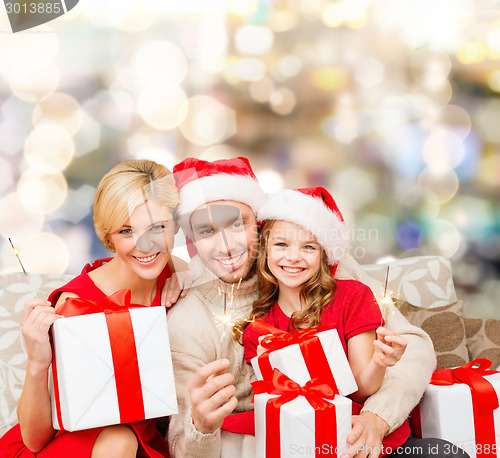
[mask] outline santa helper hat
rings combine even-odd
[[[327,190],[321,187],[284,190],[269,195],[265,203],[258,212],[258,219],[260,224],[267,220],[281,220],[297,224],[312,233],[325,252],[333,275],[339,262],[347,253],[349,245],[349,235],[347,227],[334,199]]]
[[[265,194],[260,186],[248,160],[242,156],[237,158],[217,160],[210,162],[194,158],[187,158],[172,168],[180,196],[180,203],[176,209],[177,221],[188,238],[193,240],[190,218],[193,211],[200,206],[209,202],[224,200],[230,200],[243,203],[251,207],[256,215],[266,198]],[[188,248],[192,248],[192,244],[188,244]]]

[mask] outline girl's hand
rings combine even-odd
[[[374,342],[375,349],[372,358],[376,364],[382,367],[393,367],[400,359],[406,350],[407,342],[405,338],[394,332],[382,327],[380,327],[376,330],[377,338]]]
[[[21,325],[22,323],[22,331],[26,344],[29,365],[36,370],[47,370],[51,363],[52,358],[52,354],[49,336],[49,330],[52,324],[61,316],[56,314],[55,310],[48,301],[40,299],[33,299],[26,302],[23,311]]]
[[[258,345],[256,350],[257,356],[259,356],[266,351],[268,350],[260,345],[263,339],[267,337],[272,336],[272,334],[268,334],[266,335],[259,336],[258,341]]]
[[[161,293],[161,305],[169,307],[176,303],[177,299],[180,297],[185,297],[192,283],[192,276],[189,270],[187,270],[180,272],[175,272],[171,277],[167,279]]]

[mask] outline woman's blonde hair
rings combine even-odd
[[[295,330],[319,326],[322,313],[327,304],[332,300],[336,286],[326,259],[326,255],[321,248],[321,259],[319,269],[303,286],[300,293],[301,310],[293,313],[291,317],[291,325]],[[236,323],[233,328],[233,336],[235,340],[240,340],[243,332],[247,325],[254,320],[268,313],[274,303],[278,300],[279,292],[278,281],[269,269],[267,261],[267,248],[269,236],[275,220],[267,220],[262,227],[257,264],[259,297],[254,303],[250,317],[246,320]]]
[[[111,251],[115,251],[114,246],[107,236],[116,231],[123,225],[135,208],[149,200],[154,200],[168,208],[172,213],[179,202],[179,197],[173,176],[166,167],[149,160],[128,160],[115,165],[101,180],[97,188],[94,200],[94,210],[93,215],[95,231],[102,243]]]

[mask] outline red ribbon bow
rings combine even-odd
[[[304,396],[315,411],[315,440],[316,448],[322,449],[326,446],[332,450],[336,450],[337,444],[336,407],[325,399],[334,399],[339,392],[337,388],[324,383],[317,379],[310,380],[302,387],[277,369],[273,369],[272,381],[266,380],[253,382],[254,396],[265,393],[280,395],[268,400],[266,404],[266,457],[279,458],[281,454],[280,435],[280,412],[281,406],[300,396]]]
[[[108,330],[120,416],[120,423],[129,423],[144,420],[145,415],[140,374],[136,346],[129,308],[147,307],[141,304],[131,304],[131,291],[122,289],[98,302],[77,298],[69,297],[57,310],[58,314],[68,317],[104,312]],[[56,413],[60,428],[64,429],[61,413],[57,372],[56,356],[53,349],[53,373]]]
[[[299,330],[292,335],[265,322],[257,319],[250,324],[251,329],[261,335],[271,335],[262,339],[261,345],[268,350],[258,357],[258,362],[262,375],[263,379],[269,381],[273,379],[273,368],[268,358],[272,352],[293,344],[298,344],[308,371],[312,379],[318,379],[337,390],[337,386],[323,348],[317,334],[335,328],[335,323]]]
[[[122,311],[126,311],[130,308],[135,308],[146,307],[145,305],[139,304],[131,304],[131,291],[127,289],[122,289],[104,298],[99,302],[84,299],[77,297],[68,297],[57,309],[57,314],[67,317],[77,316],[103,312],[105,313]]]

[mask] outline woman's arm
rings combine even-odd
[[[51,405],[48,387],[48,373],[52,358],[52,352],[49,337],[49,331],[52,324],[60,317],[48,301],[34,298],[26,303],[23,311],[22,322],[22,330],[26,345],[28,356],[26,378],[18,405],[17,412],[24,443],[32,452],[37,453],[52,439],[56,432],[52,426]],[[63,292],[56,305],[65,301],[66,297],[75,295]]]

